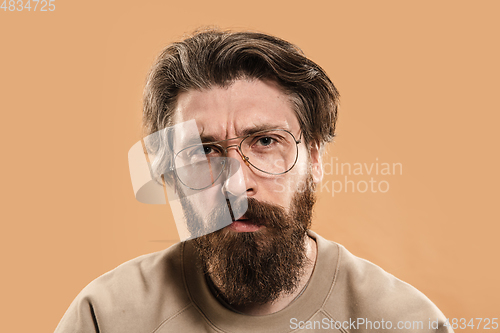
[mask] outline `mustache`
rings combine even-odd
[[[252,223],[256,225],[270,227],[270,228],[285,229],[289,227],[287,223],[285,222],[288,216],[289,216],[283,207],[265,202],[260,201],[254,198],[247,198],[247,208],[244,214],[240,219],[246,219],[251,220]],[[228,200],[228,204],[231,209],[236,205],[231,206]]]
[[[239,220],[248,220],[255,225],[262,226],[279,231],[286,231],[292,227],[288,221],[293,220],[283,207],[265,202],[260,201],[254,198],[243,198],[239,200],[231,200],[227,199],[225,203],[218,205],[205,215],[197,213],[190,202],[184,198],[180,198],[183,205],[184,211],[191,223],[187,223],[188,230],[191,232],[191,236],[194,238],[209,234],[215,230],[219,229],[222,222],[227,221],[227,211],[228,207],[231,215],[232,221]]]

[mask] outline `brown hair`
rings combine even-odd
[[[148,77],[144,94],[143,125],[146,136],[171,125],[178,94],[186,90],[209,88],[214,85],[223,87],[231,85],[234,80],[245,78],[256,79],[271,79],[278,83],[292,100],[306,143],[313,140],[322,145],[330,141],[334,138],[339,98],[339,93],[322,68],[304,56],[301,50],[293,44],[273,36],[254,32],[237,32],[214,30],[209,30],[196,33],[191,37],[169,45],[159,56]]]

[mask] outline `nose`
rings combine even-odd
[[[244,192],[248,196],[254,195],[257,189],[257,185],[253,171],[245,156],[242,154],[237,145],[231,145],[226,147],[227,157],[230,157],[228,167],[241,170],[229,170],[229,175],[231,175],[226,181],[225,190],[235,196],[241,196]],[[233,163],[239,163],[239,165],[235,164]]]

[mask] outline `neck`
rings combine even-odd
[[[235,306],[231,305],[229,306],[238,312],[249,315],[265,315],[277,312],[285,308],[297,298],[303,291],[307,285],[312,274],[315,265],[317,254],[317,249],[316,242],[306,234],[305,238],[306,256],[307,260],[303,272],[299,278],[299,282],[296,289],[293,293],[281,295],[275,301],[263,304],[247,304]]]

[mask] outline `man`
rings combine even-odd
[[[194,125],[195,136],[201,143],[192,144],[185,140],[187,129],[175,130],[178,135],[165,146],[150,144],[161,140],[144,141],[141,146],[152,156],[160,156],[171,148],[171,156],[165,159],[169,165],[161,177],[164,188],[170,187],[180,198],[181,210],[187,225],[210,215],[212,220],[222,220],[221,214],[212,214],[218,204],[211,203],[211,198],[222,193],[232,215],[228,226],[194,235],[191,227],[181,242],[161,252],[139,257],[98,278],[83,290],[70,307],[55,332],[209,332],[372,331],[443,332],[452,330],[444,326],[445,318],[433,303],[417,290],[370,263],[354,256],[341,246],[325,239],[309,230],[315,198],[315,186],[323,177],[321,158],[324,147],[334,136],[339,94],[325,72],[290,43],[263,33],[210,31],[202,32],[166,48],[159,57],[149,76],[145,92],[143,122],[147,136],[187,124]],[[236,182],[232,174],[220,181],[221,175],[229,169],[235,169]]]

